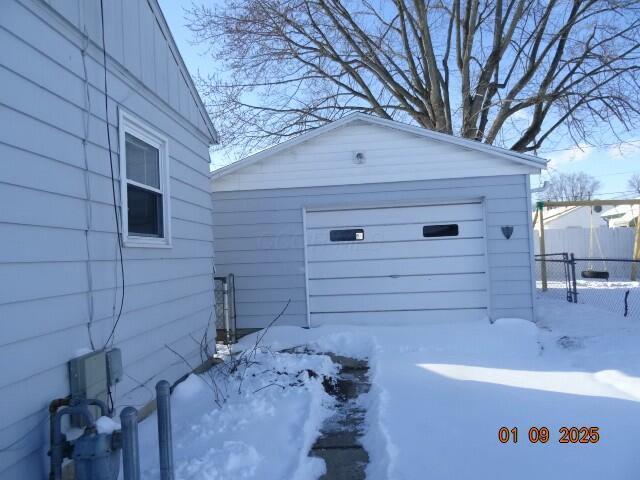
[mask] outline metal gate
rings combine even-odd
[[[235,287],[233,273],[223,277],[222,276],[214,277],[214,289],[215,305],[216,321],[217,339],[221,339],[225,344],[235,343],[236,339]]]
[[[575,261],[573,261],[573,254],[563,253],[552,254],[536,255],[537,287],[539,291],[549,294],[558,298],[563,297],[570,303],[577,303],[577,294],[575,268]]]

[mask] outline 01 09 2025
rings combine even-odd
[[[558,429],[557,436],[557,442],[563,444],[594,444],[600,441],[600,434],[599,427],[593,426],[585,426],[581,427],[573,426],[563,426]],[[531,443],[541,443],[545,444],[552,440],[551,430],[545,426],[540,427],[532,426],[528,430],[525,440]],[[511,427],[501,426],[498,431],[498,439],[500,443],[505,444],[511,443],[515,444],[519,442],[520,436],[518,427]]]

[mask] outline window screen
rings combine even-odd
[[[364,240],[364,229],[345,229],[341,230],[330,230],[330,241],[334,242],[347,241],[360,241]]]
[[[458,236],[459,232],[458,225],[456,224],[445,224],[443,225],[431,225],[423,226],[423,237],[437,237]]]

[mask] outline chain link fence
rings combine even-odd
[[[640,267],[640,261],[620,259],[574,259],[576,274],[576,286],[578,294],[578,302],[592,305],[627,317],[640,318],[640,284],[637,280]]]
[[[574,278],[570,256],[566,253],[535,255],[536,266],[537,289],[539,293],[544,293],[545,297],[568,301],[569,302],[575,302],[575,292],[572,279]]]
[[[571,253],[536,255],[537,288],[539,295],[544,298],[563,299],[573,303],[587,304],[602,309],[627,317],[640,318],[640,261],[628,259],[575,258]]]

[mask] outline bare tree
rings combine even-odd
[[[627,183],[630,189],[632,189],[635,194],[640,194],[640,174],[635,173],[637,174],[634,174],[629,178]]]
[[[594,177],[583,172],[575,173],[558,173],[551,176],[549,188],[543,193],[545,200],[554,201],[565,201],[588,200],[592,199],[594,194],[601,188],[601,182]]]
[[[606,125],[615,135],[636,125],[640,112],[640,101],[636,93],[640,88],[640,0],[226,0],[213,7],[194,4],[187,12],[187,21],[197,41],[207,45],[222,73],[199,79],[201,89],[226,144],[251,150],[288,138],[357,110],[525,152],[536,150],[553,134],[568,136],[575,142],[594,142],[594,133]]]

